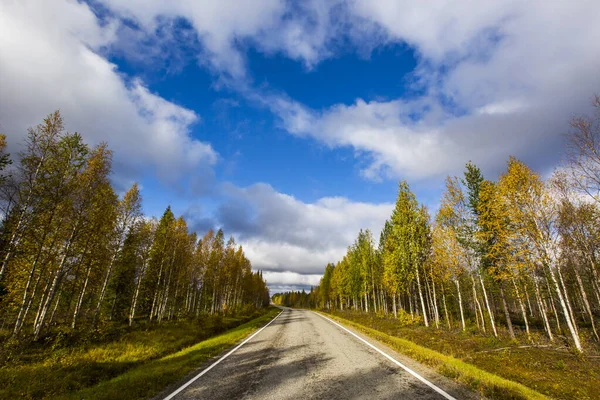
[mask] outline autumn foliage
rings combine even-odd
[[[90,149],[79,134],[65,133],[60,112],[55,112],[47,117],[42,124],[29,130],[25,147],[11,169],[4,136],[0,139],[0,185],[3,218],[0,233],[0,325],[14,336],[29,336],[39,339],[49,327],[67,327],[71,329],[100,329],[105,323],[126,323],[131,325],[140,320],[159,323],[165,319],[200,318],[206,314],[229,314],[243,312],[269,304],[269,294],[261,272],[252,272],[250,262],[233,238],[226,240],[222,230],[210,231],[202,238],[190,230],[184,218],[175,216],[169,206],[159,219],[143,216],[140,187],[134,183],[124,195],[118,196],[110,182],[112,153],[105,142]]]

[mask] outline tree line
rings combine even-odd
[[[261,272],[252,272],[250,261],[232,237],[226,241],[222,230],[210,231],[200,238],[190,230],[184,218],[175,216],[169,206],[159,219],[143,216],[139,185],[135,184],[120,198],[110,184],[112,153],[105,142],[90,149],[79,134],[65,132],[61,115],[58,111],[46,117],[42,124],[28,130],[25,147],[14,166],[6,150],[6,137],[0,134],[0,187],[2,214],[0,233],[0,326],[16,335],[31,334],[36,341],[49,326],[89,329],[110,321],[133,324],[137,321],[161,322],[166,319],[198,318],[205,314],[246,312],[269,304],[269,293]]]
[[[543,332],[551,342],[559,335],[565,338],[579,351],[583,351],[582,338],[598,342],[600,304],[600,97],[594,97],[594,115],[572,118],[565,163],[546,179],[512,156],[508,161],[505,171],[495,180],[486,179],[479,168],[471,162],[467,163],[462,177],[447,177],[438,212],[432,219],[426,207],[418,202],[406,181],[400,182],[394,212],[385,223],[377,243],[369,230],[361,230],[343,258],[336,263],[327,265],[319,285],[307,293],[294,292],[274,295],[274,302],[286,305],[344,310],[351,309],[400,317],[429,326],[466,329],[470,323],[483,333],[497,336],[504,332],[514,339],[516,327],[531,341],[533,330]]]
[[[310,292],[307,293],[305,290],[299,291],[292,291],[274,294],[271,299],[274,304],[283,306],[287,307],[306,308],[316,308],[317,306],[315,297],[315,293],[313,291],[314,288],[311,288]]]

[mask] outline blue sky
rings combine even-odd
[[[122,57],[110,58],[120,70],[131,76],[140,76],[152,92],[183,107],[193,110],[201,116],[201,120],[192,126],[190,133],[196,139],[210,143],[223,160],[213,169],[219,181],[225,180],[242,187],[258,182],[267,182],[279,191],[288,193],[305,202],[312,202],[322,197],[333,196],[344,196],[358,201],[383,202],[394,196],[396,188],[395,181],[377,182],[361,179],[353,150],[349,148],[329,149],[317,141],[301,139],[287,134],[276,115],[230,88],[217,86],[215,74],[197,64],[191,54],[179,62],[175,71],[171,71],[160,65],[142,63]],[[391,44],[375,50],[369,55],[360,55],[351,51],[327,60],[310,69],[280,54],[265,55],[252,47],[247,49],[247,71],[253,86],[260,90],[282,93],[314,109],[320,109],[340,104],[352,105],[357,99],[385,101],[412,94],[408,88],[416,62],[413,52],[401,44]],[[376,77],[364,80],[360,77]]]
[[[296,2],[281,0],[199,2],[191,0],[87,0],[8,0],[0,3],[0,126],[7,135],[12,153],[18,151],[27,128],[55,109],[61,109],[69,130],[80,132],[91,144],[106,140],[115,151],[113,183],[120,192],[136,181],[142,183],[145,213],[159,216],[169,203],[200,235],[210,228],[222,227],[243,245],[255,268],[263,269],[273,291],[316,284],[326,263],[338,260],[361,228],[370,228],[376,236],[392,208],[399,179],[407,179],[421,200],[435,212],[446,175],[459,175],[466,161],[473,160],[493,180],[502,169],[510,154],[519,157],[545,176],[561,162],[569,116],[589,111],[590,97],[600,89],[600,29],[594,17],[600,10],[596,2],[437,1],[427,5],[414,2],[350,0]]]

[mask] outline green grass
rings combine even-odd
[[[271,308],[264,312],[237,318],[206,318],[202,323],[194,322],[169,323],[127,331],[119,335],[114,333],[106,338],[97,338],[89,343],[85,339],[75,340],[75,344],[61,346],[60,334],[44,345],[32,345],[24,349],[14,344],[4,343],[5,356],[0,365],[0,398],[47,399],[51,398],[78,399],[138,399],[150,397],[177,381],[196,368],[203,362],[236,343],[275,316],[280,310]]]
[[[534,347],[520,348],[518,343],[505,339],[499,339],[470,332],[440,330],[412,325],[402,326],[396,319],[380,317],[362,313],[346,312],[337,312],[327,315],[352,327],[388,345],[399,352],[431,367],[439,373],[465,385],[491,399],[540,399],[546,396],[561,399],[596,399],[600,388],[600,359],[593,357],[581,357],[567,351],[549,347]]]

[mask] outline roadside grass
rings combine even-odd
[[[551,347],[522,347],[515,341],[486,336],[473,332],[439,330],[413,325],[401,325],[398,320],[364,313],[335,311],[326,315],[353,327],[366,334],[388,345],[394,349],[432,368],[441,374],[465,385],[491,399],[541,399],[547,396],[559,399],[597,399],[600,389],[600,360],[596,357],[587,357]]]
[[[134,399],[150,397],[184,376],[195,368],[202,362],[234,344],[278,313],[278,309],[271,308],[250,315],[239,317],[208,317],[200,321],[169,322],[158,325],[141,326],[118,335],[114,332],[106,337],[90,340],[88,334],[81,338],[65,340],[63,335],[57,333],[42,344],[30,344],[27,348],[22,344],[5,342],[0,350],[5,353],[0,365],[0,398],[47,399],[54,398],[75,399]]]

